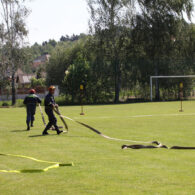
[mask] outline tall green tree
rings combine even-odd
[[[79,102],[80,94],[80,85],[81,85],[85,86],[85,90],[87,86],[88,88],[88,84],[90,84],[90,68],[89,63],[83,55],[82,53],[78,52],[76,57],[72,64],[69,66],[66,72],[66,75],[64,79],[64,88],[65,93],[68,93],[72,95],[72,102],[73,104],[76,98],[77,98],[77,102]]]
[[[90,28],[92,33],[102,46],[102,50],[104,54],[104,59],[110,62],[110,72],[113,73],[112,79],[114,80],[115,97],[114,101],[116,104],[119,100],[119,96],[121,87],[121,74],[122,64],[121,55],[120,55],[123,51],[123,45],[125,41],[124,35],[125,33],[123,32],[130,24],[129,20],[131,16],[132,10],[131,11],[132,6],[131,1],[125,0],[88,0],[88,4],[90,11],[91,17],[91,21]]]
[[[185,22],[184,21],[183,15],[185,12],[190,20],[192,14],[193,8],[193,0],[186,0],[182,1],[174,0],[170,1],[166,0],[155,0],[157,1],[150,0],[144,1],[146,0],[138,0],[141,11],[134,19],[134,28],[135,36],[140,43],[140,44],[144,43],[145,50],[150,60],[153,64],[153,72],[150,72],[157,76],[160,74],[168,72],[163,67],[163,60],[168,60],[167,57],[171,58],[171,55],[174,56],[173,53],[175,45],[175,41],[181,40],[181,34],[184,29]],[[159,87],[159,82],[156,78],[156,100],[159,100],[160,96]]]
[[[11,73],[12,83],[12,105],[14,105],[16,101],[15,77],[15,73],[19,64],[18,62],[21,62],[22,57],[21,56],[21,49],[24,43],[24,37],[27,36],[27,31],[25,23],[25,20],[28,15],[29,12],[24,3],[26,1],[24,0],[0,0],[1,9],[0,10],[1,16],[0,23],[1,31],[0,29],[1,35],[0,34],[1,40],[1,45],[8,51],[6,52],[7,58],[7,62]]]
[[[50,85],[52,84],[59,85],[61,88],[62,84],[63,80],[64,80],[65,72],[71,64],[73,64],[74,59],[77,57],[77,52],[81,50],[82,47],[83,49],[82,43],[83,45],[82,41],[80,42],[69,43],[63,42],[59,44],[58,44],[51,54],[51,57],[48,64],[46,65],[47,79],[47,85]]]

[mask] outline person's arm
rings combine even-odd
[[[42,101],[41,100],[37,95],[37,103],[41,104]]]
[[[25,104],[26,106],[27,102],[27,98],[26,96],[23,102],[23,104]]]
[[[58,107],[59,107],[58,103],[57,105],[53,96],[53,107],[57,108]]]
[[[53,102],[51,97],[50,96],[46,96],[45,101],[45,106],[48,107],[53,107]]]

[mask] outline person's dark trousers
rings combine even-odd
[[[46,127],[44,131],[43,130],[43,134],[47,134],[47,131],[53,126],[54,126],[56,131],[57,131],[58,134],[59,130],[59,127],[57,125],[57,120],[53,112],[53,110],[49,109],[48,110],[46,109],[45,111],[48,116],[49,122]]]
[[[33,125],[33,123],[35,119],[34,114],[35,116],[36,109],[36,105],[27,105],[27,121],[26,119],[27,126],[27,130],[30,130],[30,122],[32,127]]]

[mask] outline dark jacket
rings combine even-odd
[[[45,103],[45,110],[53,110],[53,106],[51,106],[56,104],[55,101],[54,96],[52,94],[48,93],[48,94],[45,98],[44,105]]]
[[[39,97],[37,95],[33,94],[28,94],[30,95],[26,96],[23,103],[28,106],[36,106],[37,103],[41,103],[41,101]]]

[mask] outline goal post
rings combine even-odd
[[[179,76],[150,76],[150,95],[151,103],[153,100],[153,79],[157,79],[172,78],[195,78],[195,75],[183,75]]]

